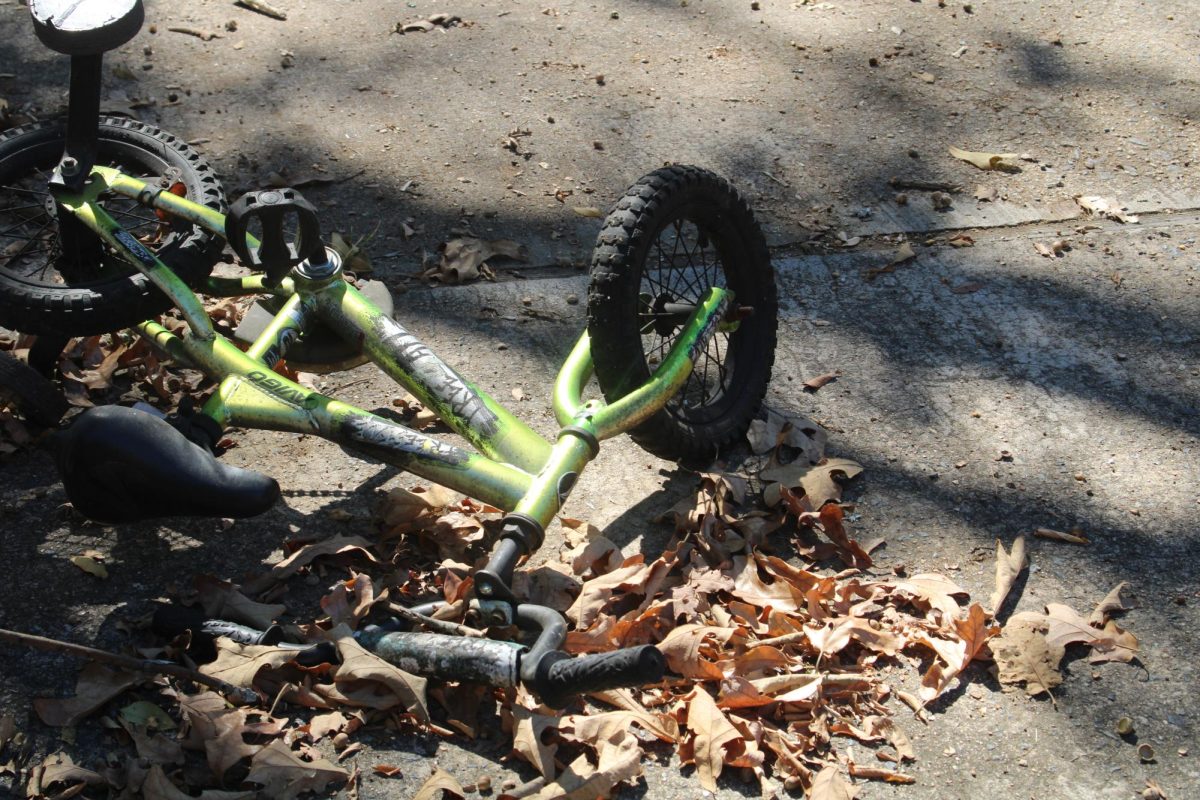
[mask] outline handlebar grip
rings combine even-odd
[[[640,686],[662,680],[667,662],[661,652],[651,644],[608,652],[558,660],[551,663],[544,679],[538,681],[537,692],[543,702],[554,708],[561,708],[571,696],[614,688]]]
[[[163,605],[155,609],[152,626],[157,633],[164,636],[174,637],[190,629],[194,636],[206,636],[211,637],[224,636],[241,644],[264,645],[278,645],[283,639],[283,629],[277,625],[272,625],[265,632],[230,621],[206,618],[202,611],[194,608],[172,605]]]
[[[200,609],[175,605],[161,605],[156,608],[152,621],[153,631],[166,638],[173,638],[188,630],[192,631],[192,642],[189,652],[198,661],[203,663],[214,660],[217,655],[213,639],[222,636],[241,644],[273,646],[297,651],[296,662],[303,666],[313,666],[323,663],[331,663],[337,660],[337,646],[332,642],[322,642],[314,644],[301,644],[284,641],[284,629],[279,625],[272,625],[263,631],[226,620],[208,619]]]

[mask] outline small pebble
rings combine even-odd
[[[566,299],[567,305],[577,305],[579,302],[579,296],[573,293],[567,295]]]

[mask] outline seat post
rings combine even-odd
[[[71,56],[69,99],[65,150],[55,177],[61,177],[61,184],[73,189],[79,189],[94,165],[97,153],[97,146],[101,85],[102,53]]]

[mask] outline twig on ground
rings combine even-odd
[[[151,659],[141,659],[72,643],[0,628],[0,641],[7,641],[44,651],[62,653],[76,657],[112,665],[144,673],[169,675],[207,686],[241,704],[252,704],[258,701],[258,695],[253,689],[238,687],[221,680],[170,662]]]
[[[423,626],[431,630],[451,635],[473,637],[483,637],[483,632],[476,629],[448,621],[440,620],[414,612],[409,609],[397,604],[390,603],[386,606],[390,612],[403,619]]]
[[[889,182],[892,188],[925,191],[940,191],[954,194],[962,192],[964,188],[960,185],[946,182],[930,181],[915,179],[908,179],[896,177],[892,177]]]
[[[169,27],[168,31],[180,33],[197,37],[205,41],[209,41],[215,38],[220,38],[220,34],[188,27]]]
[[[284,11],[277,9],[261,0],[236,0],[235,4],[278,20],[287,20],[287,15]]]

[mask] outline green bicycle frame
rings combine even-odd
[[[261,273],[242,278],[209,278],[200,290],[222,296],[270,293],[286,299],[280,311],[245,352],[217,333],[197,294],[149,250],[108,215],[97,200],[103,191],[123,195],[225,237],[224,215],[109,168],[94,167],[90,180],[78,194],[58,189],[55,199],[172,298],[188,326],[177,334],[155,321],[142,322],[136,330],[170,357],[204,372],[220,384],[201,411],[223,427],[240,426],[319,435],[532,521],[544,530],[564,503],[582,468],[597,454],[599,441],[629,430],[664,408],[690,375],[694,360],[725,320],[733,294],[713,287],[692,313],[671,350],[647,382],[618,401],[581,400],[593,368],[588,334],[583,332],[556,378],[552,403],[561,430],[554,442],[547,441],[478,387],[462,378],[405,328],[374,305],[342,277],[340,267],[329,277],[311,281],[296,269],[276,287],[266,287]],[[369,359],[433,411],[478,452],[461,448],[300,385],[273,370],[308,324],[319,319],[349,341],[361,341]],[[540,544],[540,536],[523,549],[528,552]]]

